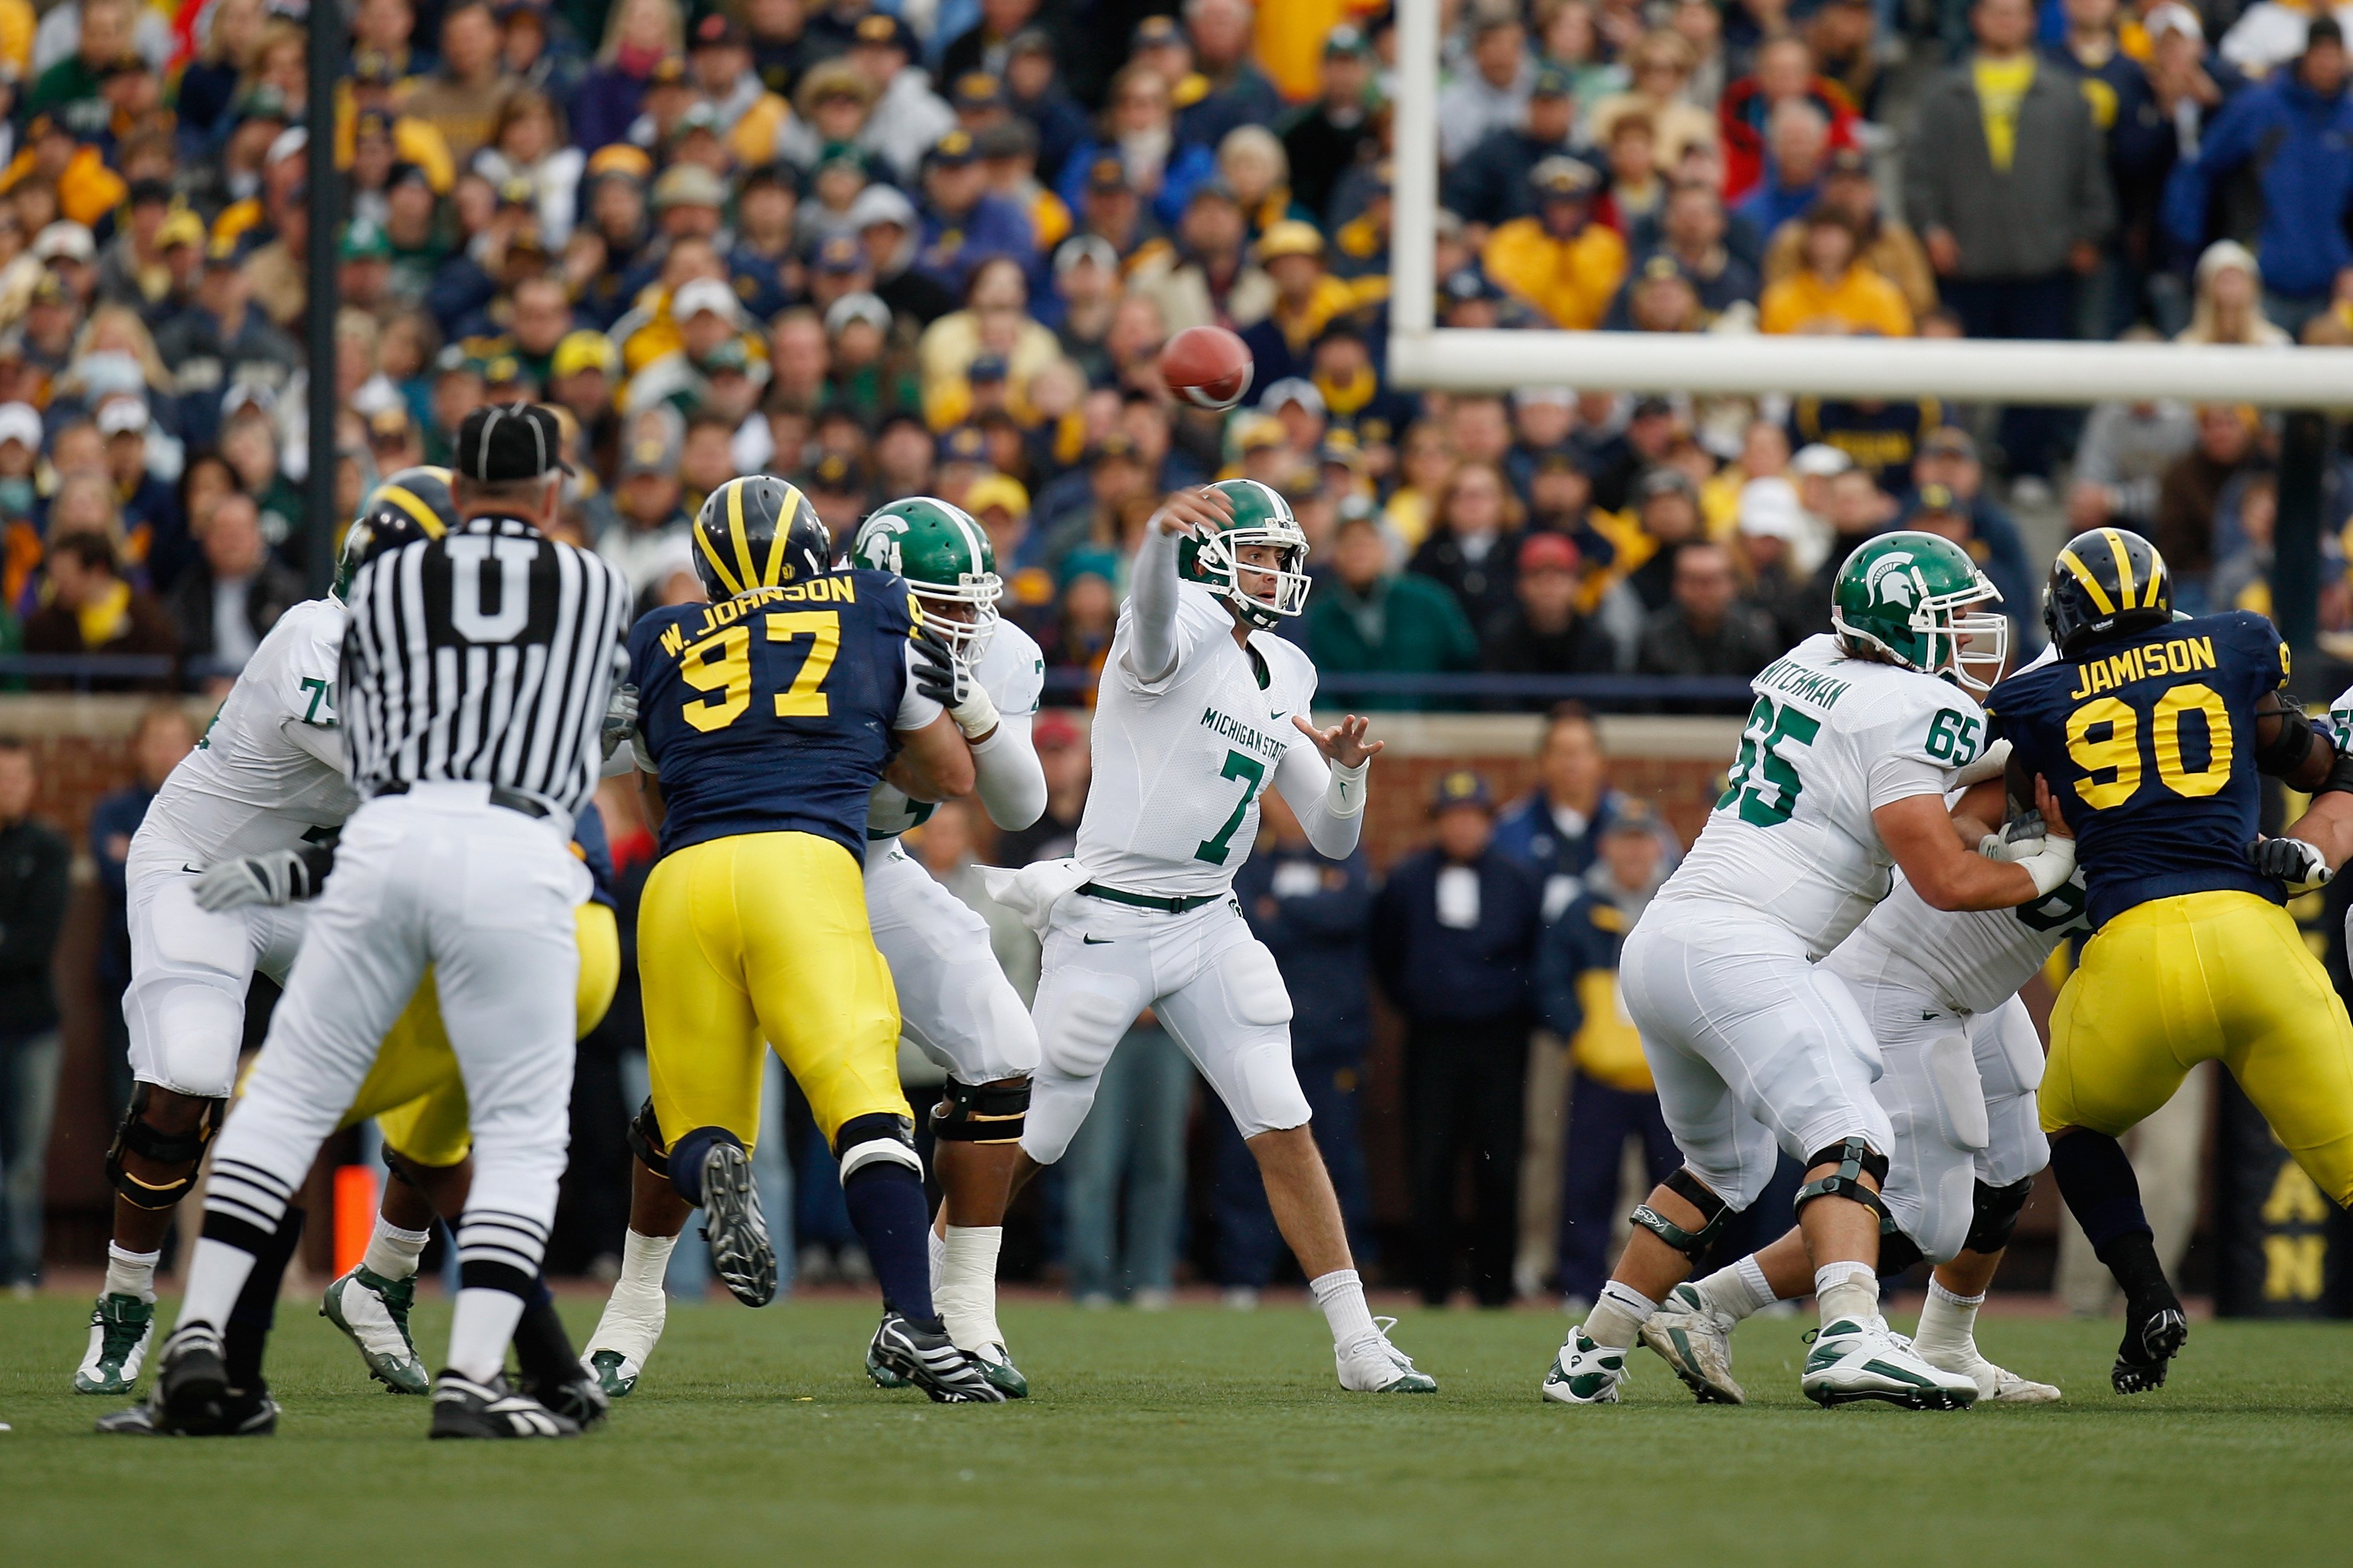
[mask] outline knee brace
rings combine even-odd
[[[1687,1231],[1660,1215],[1647,1204],[1639,1205],[1630,1217],[1630,1223],[1651,1231],[1667,1245],[1696,1262],[1702,1258],[1728,1222],[1733,1212],[1724,1200],[1683,1168],[1678,1167],[1662,1184],[1697,1207],[1704,1220],[1698,1231]]]
[[[649,1097],[638,1115],[627,1124],[625,1135],[628,1145],[634,1157],[655,1175],[668,1180],[670,1173],[666,1144],[661,1137],[652,1101]]]
[[[2034,1184],[2031,1175],[2008,1186],[1993,1187],[1980,1181],[1975,1184],[1973,1218],[1964,1244],[1965,1249],[1987,1255],[2000,1251],[2008,1245]]]
[[[1842,1144],[1814,1152],[1806,1162],[1808,1170],[1831,1163],[1838,1167],[1831,1174],[1805,1184],[1797,1193],[1792,1214],[1801,1216],[1806,1205],[1821,1197],[1838,1196],[1861,1204],[1879,1215],[1883,1237],[1895,1233],[1890,1213],[1877,1191],[1860,1181],[1861,1174],[1869,1173],[1876,1183],[1884,1184],[1891,1165],[1887,1156],[1872,1151],[1861,1137],[1849,1137]]]
[[[144,1121],[153,1086],[141,1082],[137,1086],[105,1159],[105,1168],[114,1189],[136,1207],[155,1211],[170,1211],[192,1190],[203,1155],[217,1131],[226,1109],[226,1098],[206,1099],[195,1131],[183,1134],[164,1133]],[[126,1152],[164,1164],[185,1164],[186,1170],[178,1178],[153,1184],[129,1173],[123,1164]]]
[[[881,1162],[897,1163],[911,1169],[920,1182],[923,1173],[923,1163],[913,1146],[912,1120],[886,1113],[872,1113],[849,1119],[839,1131],[834,1143],[844,1184],[863,1166]]]
[[[945,1142],[999,1144],[1018,1142],[1025,1131],[1026,1114],[1032,1096],[1029,1079],[1003,1084],[968,1085],[951,1078],[943,1084],[942,1100],[931,1113],[930,1127],[935,1139]]]

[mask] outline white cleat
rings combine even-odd
[[[2063,1395],[2061,1388],[2021,1376],[1987,1360],[1973,1344],[1965,1352],[1941,1350],[1934,1352],[1923,1352],[1915,1344],[1914,1352],[1933,1365],[1949,1373],[1970,1378],[1976,1384],[1979,1402],[2032,1405],[2062,1402]]]
[[[581,1363],[611,1400],[623,1398],[632,1391],[661,1334],[666,1321],[666,1296],[662,1289],[623,1281],[616,1285],[584,1352]]]
[[[1605,1349],[1598,1344],[1580,1325],[1573,1329],[1549,1367],[1540,1391],[1545,1400],[1569,1405],[1618,1404],[1620,1387],[1630,1380],[1626,1349]]]
[[[1335,1351],[1338,1380],[1346,1391],[1384,1394],[1430,1394],[1438,1391],[1434,1378],[1416,1368],[1411,1359],[1388,1342],[1388,1331],[1398,1322],[1394,1317],[1377,1317],[1373,1332]]]
[[[1641,1342],[1660,1355],[1701,1404],[1745,1405],[1745,1393],[1732,1374],[1731,1338],[1736,1321],[1708,1305],[1698,1290],[1687,1283],[1676,1286],[1641,1328]]]
[[[1894,1333],[1876,1317],[1865,1324],[1845,1318],[1817,1331],[1801,1378],[1801,1390],[1808,1398],[1827,1408],[1850,1402],[1878,1401],[1922,1410],[1967,1409],[1978,1400],[1979,1389],[1972,1378],[1936,1367],[1914,1352],[1906,1339]]]

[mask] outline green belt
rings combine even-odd
[[[1167,896],[1139,894],[1089,881],[1076,890],[1082,895],[1137,908],[1177,914],[1217,901],[1227,895],[1218,893],[1188,896]]]

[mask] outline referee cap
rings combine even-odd
[[[533,480],[555,472],[572,471],[563,458],[562,428],[553,410],[542,405],[518,402],[480,405],[466,415],[458,433],[452,468],[460,476],[482,484]]]

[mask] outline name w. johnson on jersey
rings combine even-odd
[[[2079,667],[2079,686],[2068,694],[2071,699],[2081,699],[2164,673],[2188,673],[2216,668],[2216,655],[2211,636],[2163,641],[2134,647],[2106,658],[2088,659]]]
[[[813,578],[801,583],[765,587],[706,606],[701,624],[690,632],[682,621],[665,627],[659,643],[663,652],[676,656],[691,643],[732,626],[763,607],[780,603],[856,604],[855,581],[847,574]],[[911,595],[910,609],[917,626],[921,624],[920,612],[914,609]]]
[[[1200,726],[1241,749],[1253,752],[1271,762],[1279,762],[1289,743],[1280,736],[1268,734],[1210,707],[1205,709],[1199,721]]]

